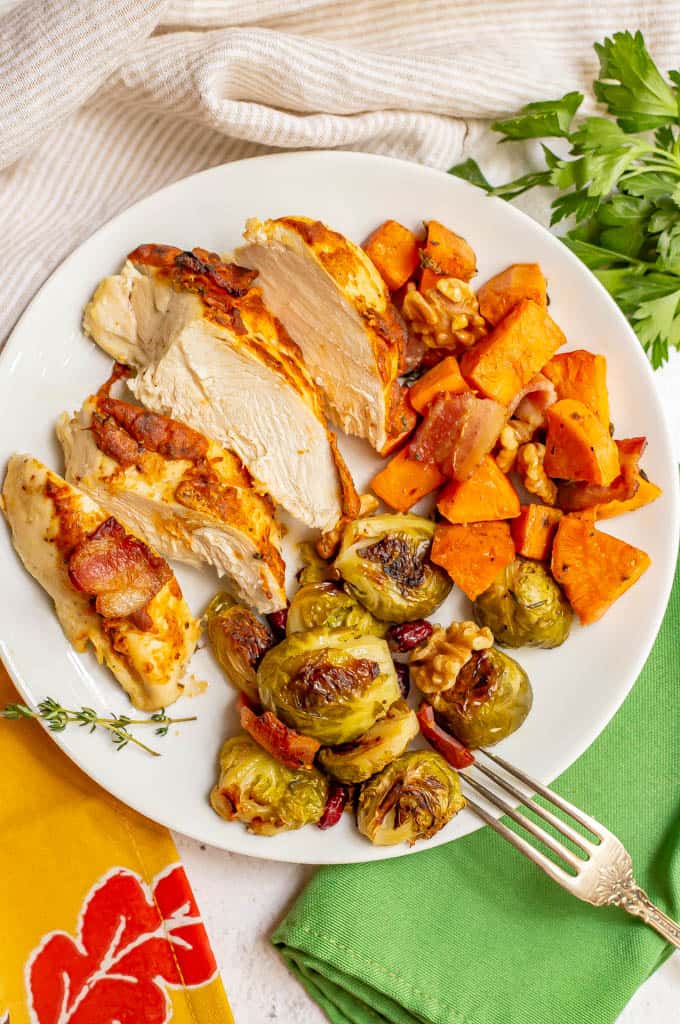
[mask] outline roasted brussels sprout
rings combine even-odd
[[[376,845],[391,845],[406,841],[411,845],[417,840],[430,838],[444,826],[465,804],[457,774],[437,752],[425,750],[404,753],[362,786],[359,797],[357,813],[358,830]]]
[[[266,625],[246,607],[238,604],[226,593],[219,593],[210,603],[205,614],[208,636],[217,660],[230,682],[253,700],[259,701],[256,674],[257,667],[262,657],[274,642],[270,631]]]
[[[386,624],[379,622],[353,597],[329,581],[305,584],[297,592],[292,600],[288,611],[287,628],[287,635],[319,627],[330,629],[347,627],[365,635],[385,636],[387,628]]]
[[[400,693],[392,659],[385,641],[376,637],[363,635],[351,629],[332,630],[315,629],[293,634],[266,654],[258,668],[258,688],[262,705],[276,713],[287,725],[328,745],[350,742],[370,728],[399,697]]]
[[[363,782],[381,770],[404,752],[413,738],[417,735],[419,727],[415,714],[401,698],[389,708],[388,713],[356,740],[339,746],[322,748],[318,756],[319,762],[326,771],[340,781],[348,784]]]
[[[518,729],[524,721],[531,707],[533,696],[527,673],[515,660],[496,648],[473,652],[460,670],[453,686],[441,692],[431,694],[429,698],[438,719],[469,749],[495,744]]]
[[[355,520],[345,529],[340,550],[334,564],[345,582],[347,589],[378,619],[389,622],[404,622],[428,616],[444,601],[453,584],[444,571],[430,562],[429,554],[435,527],[433,522],[415,515],[386,514]]]
[[[220,750],[220,776],[210,798],[213,809],[226,820],[238,820],[247,826],[249,831],[264,835],[272,835],[278,832],[297,829],[308,823],[318,822],[324,811],[328,794],[328,780],[316,769],[300,771],[288,769],[245,734],[228,739]]]
[[[546,567],[541,563],[518,556],[499,575],[487,590],[478,596],[472,608],[476,623],[490,627],[498,644],[510,647],[530,646],[552,648],[561,645],[569,635],[573,614],[570,606],[561,589]]]
[[[302,586],[307,584],[337,579],[338,575],[331,562],[320,556],[311,542],[299,543],[298,548],[303,565],[297,575],[298,583]]]

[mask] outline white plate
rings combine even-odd
[[[618,437],[645,434],[650,442],[643,462],[651,478],[665,488],[662,499],[641,511],[608,522],[603,528],[651,553],[653,566],[596,626],[576,628],[565,645],[556,651],[521,650],[518,656],[532,679],[536,703],[524,727],[502,745],[503,753],[543,781],[551,781],[589,746],[619,707],[642,668],[657,633],[670,591],[678,537],[676,471],[649,364],[626,321],[598,282],[560,242],[519,211],[444,173],[388,158],[340,152],[277,155],[220,166],[183,180],[147,198],[103,227],[62,264],[40,291],[14,331],[1,361],[2,459],[17,451],[31,452],[61,472],[62,462],[52,427],[59,412],[75,409],[106,378],[111,361],[80,333],[81,310],[99,279],[117,270],[125,254],[145,241],[226,251],[237,244],[246,218],[301,214],[317,217],[359,242],[382,220],[391,216],[414,228],[422,218],[438,218],[468,239],[479,257],[480,281],[514,261],[539,261],[548,277],[552,314],[566,333],[571,347],[586,347],[607,356],[612,412]],[[171,709],[176,715],[198,714],[198,721],[157,742],[164,756],[154,759],[132,747],[117,754],[107,737],[71,727],[53,738],[83,770],[118,798],[159,823],[223,849],[266,858],[308,863],[368,861],[410,853],[407,847],[376,848],[360,836],[348,814],[331,832],[312,827],[271,838],[252,836],[239,824],[222,822],[207,805],[220,742],[237,729],[233,695],[206,649],[196,654],[191,670],[211,684],[202,696],[183,699]],[[24,697],[33,704],[51,694],[71,708],[85,704],[105,711],[130,712],[128,699],[90,654],[79,656],[68,646],[45,594],[20,566],[3,520],[0,554],[2,656]],[[193,611],[199,613],[218,585],[214,574],[177,567],[177,574]],[[344,441],[340,444],[361,488],[368,483],[377,461],[362,442]],[[465,811],[428,843],[416,844],[414,852],[456,838],[479,828],[479,820]],[[435,618],[445,622],[468,615],[468,601],[457,591]]]

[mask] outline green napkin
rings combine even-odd
[[[453,843],[401,859],[320,869],[272,938],[292,970],[334,1024],[415,1024],[605,1024],[614,1020],[635,991],[673,951],[655,932],[617,908],[592,908],[565,893],[489,828]],[[632,855],[637,880],[667,913],[680,917],[680,576],[676,574],[674,592],[652,654],[627,701],[597,741],[556,783],[554,789],[595,816],[619,836]]]

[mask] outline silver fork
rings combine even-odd
[[[474,765],[460,773],[463,780],[487,801],[505,814],[559,857],[572,873],[556,863],[474,801],[466,797],[468,806],[496,831],[567,891],[578,898],[595,906],[615,905],[640,918],[676,947],[680,948],[680,926],[653,904],[646,893],[635,881],[631,857],[618,838],[593,818],[566,800],[529,777],[501,757],[486,750],[477,750],[475,755],[482,754],[506,773],[510,779],[476,757]],[[583,851],[585,858],[579,857],[471,773],[476,769],[492,781],[496,786],[527,807]],[[569,816],[593,835],[593,840],[586,838],[569,824],[530,798],[537,794]],[[534,792],[520,789],[513,779]]]

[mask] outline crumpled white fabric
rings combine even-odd
[[[4,339],[32,294],[63,257],[115,213],[169,182],[215,164],[280,149],[341,148],[388,154],[445,169],[470,153],[491,155],[492,178],[516,172],[526,157],[521,147],[496,147],[485,129],[489,119],[510,113],[526,102],[557,96],[576,87],[587,93],[598,66],[591,44],[616,30],[641,28],[661,68],[676,66],[680,52],[680,21],[674,1],[648,0],[543,4],[538,0],[278,0],[78,0],[0,0],[0,221],[5,257],[0,275],[0,341]]]

